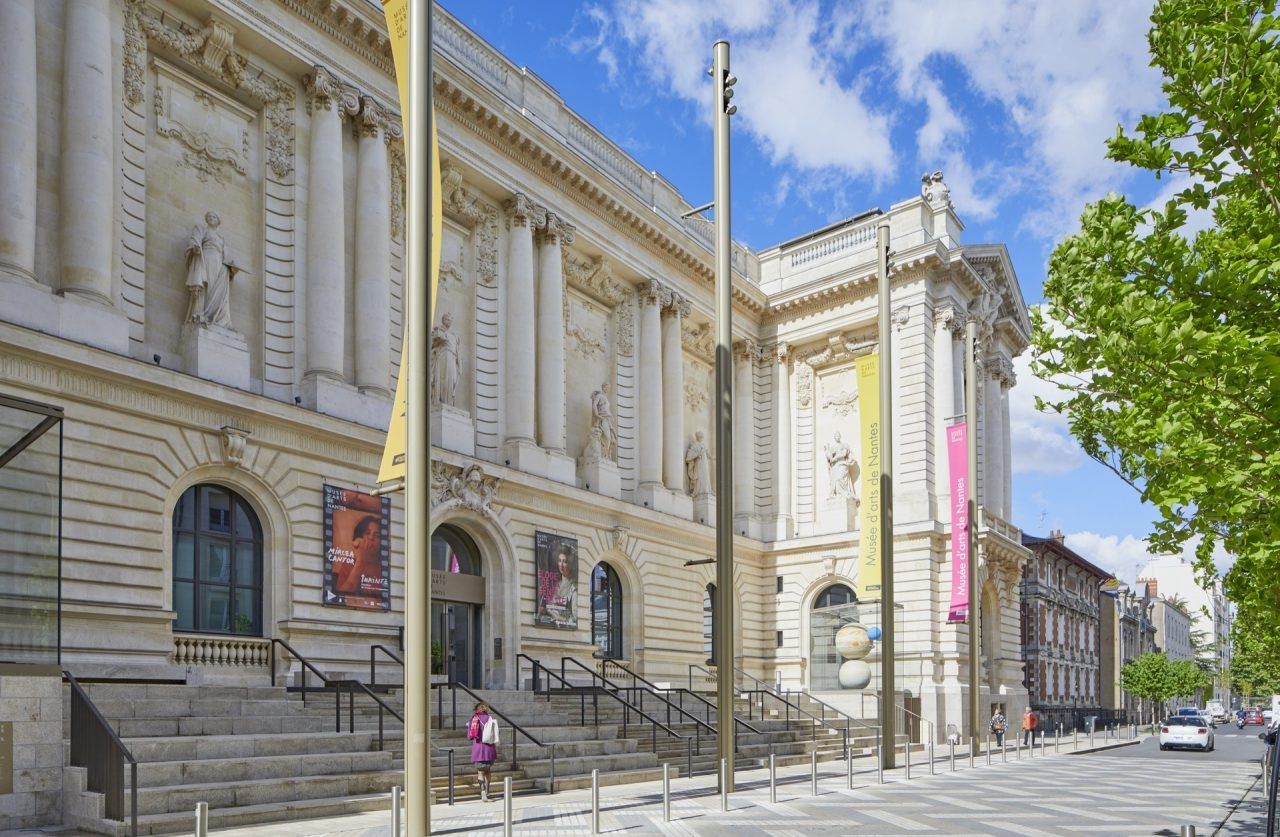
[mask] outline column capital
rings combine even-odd
[[[304,75],[303,79],[307,113],[311,113],[321,110],[327,111],[332,109],[335,104],[339,103],[344,93],[341,83],[332,73],[322,66],[316,65],[311,73]]]
[[[910,319],[910,306],[904,305],[892,310],[891,321],[896,329],[900,330],[906,326]]]
[[[551,245],[561,244],[568,245],[573,243],[575,239],[576,227],[569,224],[560,216],[549,210],[545,210],[538,227],[540,243]]]
[[[933,313],[935,329],[939,331],[948,331],[955,335],[963,326],[963,318],[953,305],[945,305],[935,309]]]
[[[641,282],[638,287],[637,292],[642,305],[655,305],[661,307],[667,305],[670,298],[670,292],[663,283],[656,279],[651,278]]]
[[[517,192],[510,198],[504,202],[503,207],[507,216],[507,227],[536,227],[542,219],[542,214],[537,206],[525,194]]]
[[[354,133],[357,139],[364,137],[374,138],[378,137],[380,132],[385,131],[388,125],[388,115],[385,109],[371,96],[362,94],[359,98],[359,110],[353,120]]]
[[[668,291],[667,296],[663,303],[662,314],[665,317],[687,318],[691,313],[692,307],[690,301],[682,295],[674,291]]]
[[[765,349],[769,354],[770,359],[783,366],[788,366],[794,353],[794,348],[791,344],[780,341],[769,346]]]
[[[759,345],[755,341],[748,339],[744,339],[733,342],[733,356],[735,360],[752,363],[757,361],[761,356]]]

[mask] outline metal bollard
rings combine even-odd
[[[392,790],[392,826],[391,833],[392,837],[399,837],[401,832],[402,802],[402,788],[399,786],[394,786]]]
[[[1196,837],[1196,826],[1188,824],[1180,826],[1180,837]]]
[[[1021,760],[1021,738],[1015,738],[1015,760]]]
[[[207,837],[208,833],[208,802],[198,802],[195,811],[195,837]]]
[[[929,771],[930,775],[935,775],[935,758],[934,751],[935,749],[932,737],[928,743],[928,751]]]
[[[811,795],[818,796],[817,756],[817,751],[813,750],[811,753]]]
[[[1060,722],[1057,727],[1057,731],[1055,737],[1055,754],[1058,754],[1060,751],[1060,741],[1062,734],[1062,726]]]
[[[846,779],[847,789],[853,790],[853,772],[851,759],[846,759],[845,765],[846,767]]]
[[[726,812],[729,810],[728,803],[728,792],[727,785],[728,781],[727,768],[727,761],[722,758],[720,762],[719,771],[719,780],[721,808],[722,812]]]
[[[1007,763],[1007,741],[1002,738],[1000,743],[1002,759],[1002,763]]]
[[[911,744],[910,740],[907,740],[904,747],[905,755],[905,779],[909,781],[911,778]]]
[[[447,752],[448,760],[448,805],[453,806],[455,803],[455,756],[454,751],[451,747]]]
[[[663,778],[662,782],[663,788],[663,817],[665,822],[671,822],[670,793],[670,763],[663,763]]]
[[[591,776],[591,832],[594,836],[600,834],[599,788],[599,769],[593,769]]]
[[[880,785],[884,783],[883,770],[883,763],[881,759],[880,748],[878,744],[874,749],[874,756],[876,760],[877,777],[877,781]]]
[[[512,777],[508,775],[503,778],[504,837],[511,837],[513,829]],[[596,826],[596,833],[598,833],[598,813],[597,811]]]
[[[992,763],[992,753],[991,736],[988,732],[986,743],[987,743],[986,750],[986,758],[987,764],[989,767]]]
[[[976,736],[971,735],[969,741],[969,767],[972,768],[975,766]]]
[[[955,772],[955,742],[953,738],[949,737],[948,741],[949,747],[949,756],[950,772]]]
[[[1092,748],[1094,747],[1094,730],[1092,727],[1089,732],[1089,747]]]
[[[770,752],[769,759],[769,780],[770,802],[776,804],[777,799],[776,776],[776,755]]]

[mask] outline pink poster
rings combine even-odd
[[[952,590],[948,622],[966,622],[968,614],[969,582],[969,489],[967,447],[967,424],[959,423],[947,428],[948,457],[951,488],[950,496],[951,518]]]

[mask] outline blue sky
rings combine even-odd
[[[1105,139],[1163,105],[1158,73],[1149,67],[1146,37],[1151,3],[1140,0],[1073,0],[1066,4],[1016,0],[867,0],[835,2],[812,0],[598,0],[584,3],[445,0],[443,5],[486,40],[557,89],[571,107],[602,130],[646,167],[663,174],[696,205],[710,198],[710,135],[707,109],[710,44],[720,36],[731,40],[739,114],[734,117],[733,237],[755,248],[767,247],[847,216],[918,194],[922,172],[943,169],[970,243],[1006,243],[1028,304],[1038,304],[1048,258],[1056,242],[1071,233],[1085,203],[1115,189],[1141,205],[1160,200],[1171,185],[1105,159]],[[1068,545],[1122,577],[1133,579],[1154,514],[1130,488],[1081,453],[1060,419],[1035,413],[1033,396],[1054,391],[1031,376],[1023,354],[1012,406],[1015,466],[1015,522],[1031,534],[1063,529]]]

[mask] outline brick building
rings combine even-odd
[[[1083,723],[1084,716],[1102,713],[1102,652],[1100,617],[1100,585],[1113,577],[1066,547],[1061,531],[1052,531],[1048,537],[1022,536],[1022,542],[1033,554],[1024,567],[1021,588],[1022,642],[1025,665],[1024,681],[1031,705],[1046,728],[1061,723],[1068,727]]]

